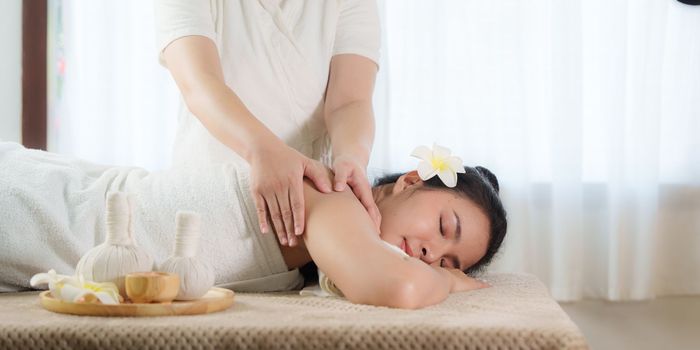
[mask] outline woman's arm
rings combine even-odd
[[[343,292],[350,301],[358,303],[403,308],[419,308],[435,304],[444,300],[455,286],[455,280],[446,269],[430,266],[420,260],[403,256],[387,247],[381,240],[372,221],[363,207],[350,191],[321,194],[306,182],[305,187],[307,227],[304,237],[307,249],[316,264]]]

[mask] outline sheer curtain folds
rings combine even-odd
[[[149,1],[71,1],[51,0],[50,5],[50,57],[49,68],[54,70],[54,75],[50,77],[51,101],[49,109],[49,150],[107,164],[138,165],[152,170],[164,168],[171,163],[171,150],[176,128],[179,92],[168,72],[158,64],[155,38],[153,4]]]
[[[380,0],[384,47],[375,96],[376,140],[369,170],[371,174],[415,169],[417,160],[408,156],[416,145],[436,142],[449,147],[468,164],[488,166],[499,178],[511,225],[502,252],[491,268],[495,271],[521,271],[536,274],[559,301],[593,298],[636,301],[661,295],[700,294],[700,63],[700,6],[687,6],[671,0],[485,0]],[[60,93],[52,93],[49,150],[71,154],[100,163],[138,165],[151,169],[165,168],[170,162],[179,95],[167,71],[156,63],[152,3],[133,0],[74,2],[53,0],[52,17],[62,14],[64,71]]]
[[[509,211],[510,224],[504,250],[492,269],[534,273],[548,285],[553,296],[561,301],[585,298],[633,300],[665,295],[700,293],[700,63],[700,8],[665,0],[627,1],[476,1],[446,0],[426,2],[384,0],[385,61],[377,88],[384,100],[377,104],[378,136],[371,167],[384,170],[409,170],[416,167],[415,160],[407,156],[416,145],[437,142],[450,147],[470,165],[485,165],[496,173],[502,185],[502,195]]]

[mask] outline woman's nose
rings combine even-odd
[[[421,260],[422,260],[428,263],[432,263],[440,259],[442,255],[447,248],[447,247],[443,246],[440,244],[426,244],[421,247],[420,253],[421,251]]]
[[[421,260],[422,260],[428,263],[432,263],[436,258],[435,256],[434,249],[428,249],[428,248],[424,246],[421,250]]]

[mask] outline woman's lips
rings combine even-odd
[[[410,247],[407,243],[407,240],[404,238],[402,241],[401,246],[402,250],[403,250],[411,257],[413,257],[413,253]]]

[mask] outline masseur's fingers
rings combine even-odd
[[[289,189],[281,193],[276,195],[280,210],[282,221],[284,226],[284,230],[290,247],[296,245],[296,239],[294,233],[294,226],[292,210],[290,203],[290,196]]]
[[[305,208],[304,202],[303,191],[303,177],[297,180],[299,181],[295,181],[290,188],[289,195],[289,201],[291,208],[293,218],[294,226],[294,234],[298,236],[303,233]]]
[[[261,230],[274,228],[281,245],[296,245],[299,240],[296,234],[302,234],[304,230],[305,218],[303,191],[304,176],[308,176],[319,190],[326,193],[332,190],[327,170],[320,162],[310,159],[298,151],[276,139],[268,143],[262,143],[263,146],[256,147],[249,160],[250,168],[251,190],[256,201],[256,209]]]
[[[326,170],[324,165],[320,162],[309,159],[308,160],[305,165],[304,170],[304,177],[307,177],[312,180],[318,190],[324,193],[331,192],[332,187]]]
[[[267,219],[268,215],[266,208],[265,200],[259,193],[255,192],[253,195],[256,209],[256,213],[258,218],[259,226],[262,233],[267,233],[269,228],[268,224],[269,224]]]
[[[346,184],[350,187],[355,195],[365,208],[373,221],[378,232],[380,231],[381,223],[381,214],[374,201],[370,185],[367,179],[365,171],[359,162],[355,161],[350,157],[345,157],[339,156],[334,163],[334,171],[335,175],[334,182],[336,191],[344,191]]]
[[[334,170],[335,175],[334,178],[334,191],[343,191],[348,180],[348,178],[351,172],[351,168],[346,166],[337,166]]]
[[[366,209],[375,224],[378,231],[380,231],[381,223],[381,214],[374,200],[368,180],[365,176],[353,176],[347,181],[356,196]]]
[[[287,245],[287,237],[283,222],[280,213],[280,209],[275,193],[268,193],[265,197],[268,208],[270,212],[270,217],[272,220],[274,228],[279,240],[282,245]]]

